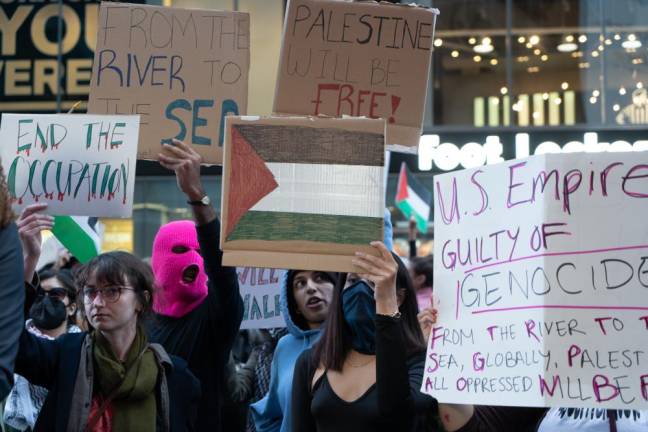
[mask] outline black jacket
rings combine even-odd
[[[14,361],[18,348],[18,341],[24,323],[23,314],[23,305],[25,295],[23,285],[23,263],[21,246],[16,225],[13,223],[0,230],[0,365],[0,401],[4,400],[13,386],[13,375]]]
[[[208,296],[197,308],[180,318],[157,315],[148,328],[149,339],[160,344],[170,353],[186,360],[192,373],[197,377],[201,384],[202,396],[198,409],[197,429],[202,431],[217,432],[221,430],[221,410],[225,385],[225,367],[228,361],[234,340],[238,332],[243,317],[243,303],[239,292],[238,277],[235,268],[222,266],[222,252],[220,248],[220,222],[216,219],[209,223],[196,227],[198,239],[208,280]]]
[[[20,347],[16,363],[16,372],[23,376],[32,383],[47,388],[49,392],[41,411],[33,432],[46,431],[65,432],[69,430],[83,432],[84,426],[68,428],[68,423],[74,425],[76,416],[79,424],[86,425],[91,399],[93,377],[91,347],[87,333],[66,334],[53,341],[39,338],[24,330],[20,338]],[[164,430],[161,413],[168,402],[168,417],[171,431],[178,432],[193,430],[196,416],[196,406],[200,397],[200,384],[188,369],[186,362],[177,357],[169,356],[160,348],[164,360],[160,361],[160,356],[156,353],[160,370],[156,392],[158,404],[158,430]],[[88,390],[87,394],[79,390],[80,387]],[[165,395],[162,389],[165,385],[168,390]]]

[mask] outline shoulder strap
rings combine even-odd
[[[124,374],[124,377],[120,383],[111,391],[109,395],[105,398],[93,417],[89,419],[86,429],[87,432],[91,432],[94,428],[105,412],[108,408],[113,399],[115,398],[121,386],[130,372],[134,370],[134,366],[138,364],[141,359],[148,348],[149,347],[145,347],[139,354],[135,361],[131,364]]]

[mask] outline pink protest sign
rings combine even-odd
[[[648,224],[644,223],[648,209],[648,152],[545,155],[435,177],[435,291],[440,297],[439,320],[431,331],[422,390],[447,403],[491,405],[587,407],[621,409],[644,408],[648,402],[648,349],[644,348],[648,332]]]

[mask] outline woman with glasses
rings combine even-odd
[[[82,288],[78,302],[91,331],[74,334],[68,333],[52,341],[39,338],[26,331],[22,332],[15,370],[33,383],[47,388],[49,392],[35,426],[34,431],[179,431],[192,430],[195,417],[195,407],[200,396],[200,385],[183,360],[169,355],[160,345],[148,343],[142,324],[151,313],[154,294],[152,273],[149,267],[136,257],[126,252],[110,252],[98,256],[83,266],[77,275],[76,282]]]

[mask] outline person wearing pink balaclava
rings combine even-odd
[[[162,226],[155,237],[151,262],[158,290],[153,307],[157,315],[148,329],[150,341],[161,343],[169,353],[185,359],[194,375],[199,379],[202,389],[202,397],[198,408],[196,430],[205,431],[220,431],[222,396],[225,383],[224,372],[234,339],[242,322],[243,307],[235,268],[223,267],[220,245],[220,222],[201,183],[200,172],[201,156],[189,146],[180,141],[174,140],[173,145],[164,145],[164,152],[158,156],[161,166],[175,171],[179,188],[186,196],[193,213],[194,221],[175,221]]]

